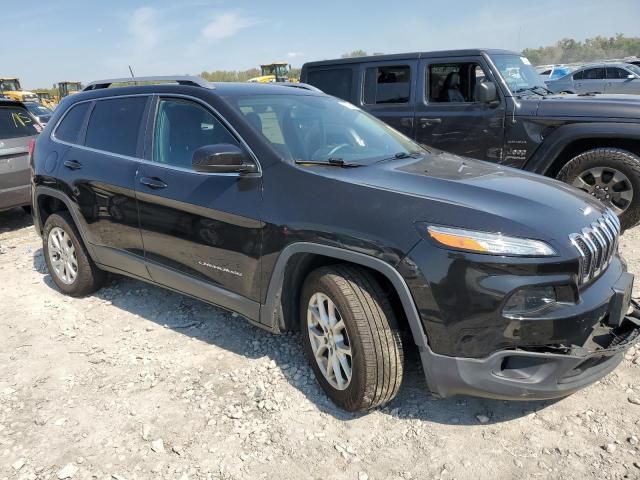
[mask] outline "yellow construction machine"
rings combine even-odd
[[[19,79],[15,77],[0,77],[0,95],[1,95],[7,98],[19,101],[38,101],[38,96],[32,92],[23,90],[20,83]]]
[[[286,62],[271,62],[273,63],[261,65],[261,75],[250,79],[247,82],[260,83],[289,82],[294,82],[298,80],[289,77],[291,66]]]

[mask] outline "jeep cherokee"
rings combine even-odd
[[[72,296],[87,295],[101,286],[107,272],[115,272],[178,291],[235,312],[272,334],[301,329],[304,348],[321,387],[335,403],[348,411],[370,409],[393,399],[401,385],[405,349],[418,348],[430,390],[436,395],[470,394],[505,399],[551,398],[569,394],[613,370],[640,329],[629,305],[633,279],[618,253],[619,222],[614,213],[592,197],[562,183],[535,174],[424,148],[355,106],[302,85],[212,84],[195,77],[139,78],[157,85],[113,87],[130,79],[94,82],[82,93],[64,99],[36,144],[32,157],[33,213],[50,276],[61,291]]]

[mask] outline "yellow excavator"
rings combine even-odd
[[[19,79],[15,77],[0,77],[0,95],[13,100],[22,101],[38,101],[38,96],[34,93],[30,91],[26,91],[22,89]]]
[[[57,100],[55,96],[54,96],[47,90],[35,90],[34,92],[37,96],[40,103],[44,106],[48,108],[53,110],[57,104]]]
[[[295,82],[299,80],[289,77],[291,66],[286,62],[271,62],[273,63],[261,65],[261,75],[250,79],[247,82],[258,83],[291,82]]]

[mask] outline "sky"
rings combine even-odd
[[[202,0],[156,1],[113,0],[103,1],[49,0],[45,1],[0,0],[0,76],[18,76],[26,88],[50,87],[60,80],[78,80],[84,83],[99,79],[129,76],[129,64],[137,75],[198,74],[204,70],[244,70],[277,60],[285,60],[298,67],[307,61],[335,58],[346,52],[361,49],[371,52],[393,53],[479,47],[516,50],[549,45],[566,36],[580,40],[597,35],[610,36],[620,32],[630,36],[639,36],[640,0],[583,0],[576,2],[549,0],[524,1],[480,0],[433,1],[429,0],[350,0],[313,2],[302,0]]]

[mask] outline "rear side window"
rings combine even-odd
[[[573,75],[573,79],[576,80],[582,80],[584,76],[584,71],[579,71],[581,72],[578,72]]]
[[[406,65],[399,66],[388,66],[367,68],[365,74],[364,89],[364,97],[363,99],[365,104],[387,104],[408,103],[410,98],[411,88],[410,67]]]
[[[605,69],[601,67],[597,67],[599,68],[594,68],[585,70],[583,73],[583,80],[593,80],[604,79],[605,77]]]
[[[351,100],[352,80],[352,70],[349,68],[338,68],[340,69],[317,70],[312,70],[308,72],[307,79],[308,83],[318,88],[328,95],[332,95],[347,100]]]
[[[85,145],[92,148],[113,153],[130,156],[135,156],[139,131],[146,103],[148,97],[125,97],[121,98],[97,101],[93,110],[88,124]]]
[[[55,137],[60,140],[70,143],[78,143],[78,137],[83,125],[90,103],[80,103],[72,107],[64,117],[62,121],[55,131]]]
[[[40,131],[33,119],[25,109],[21,107],[15,107],[11,106],[5,107],[0,106],[0,140],[5,139],[10,139],[30,136],[35,135]]]

